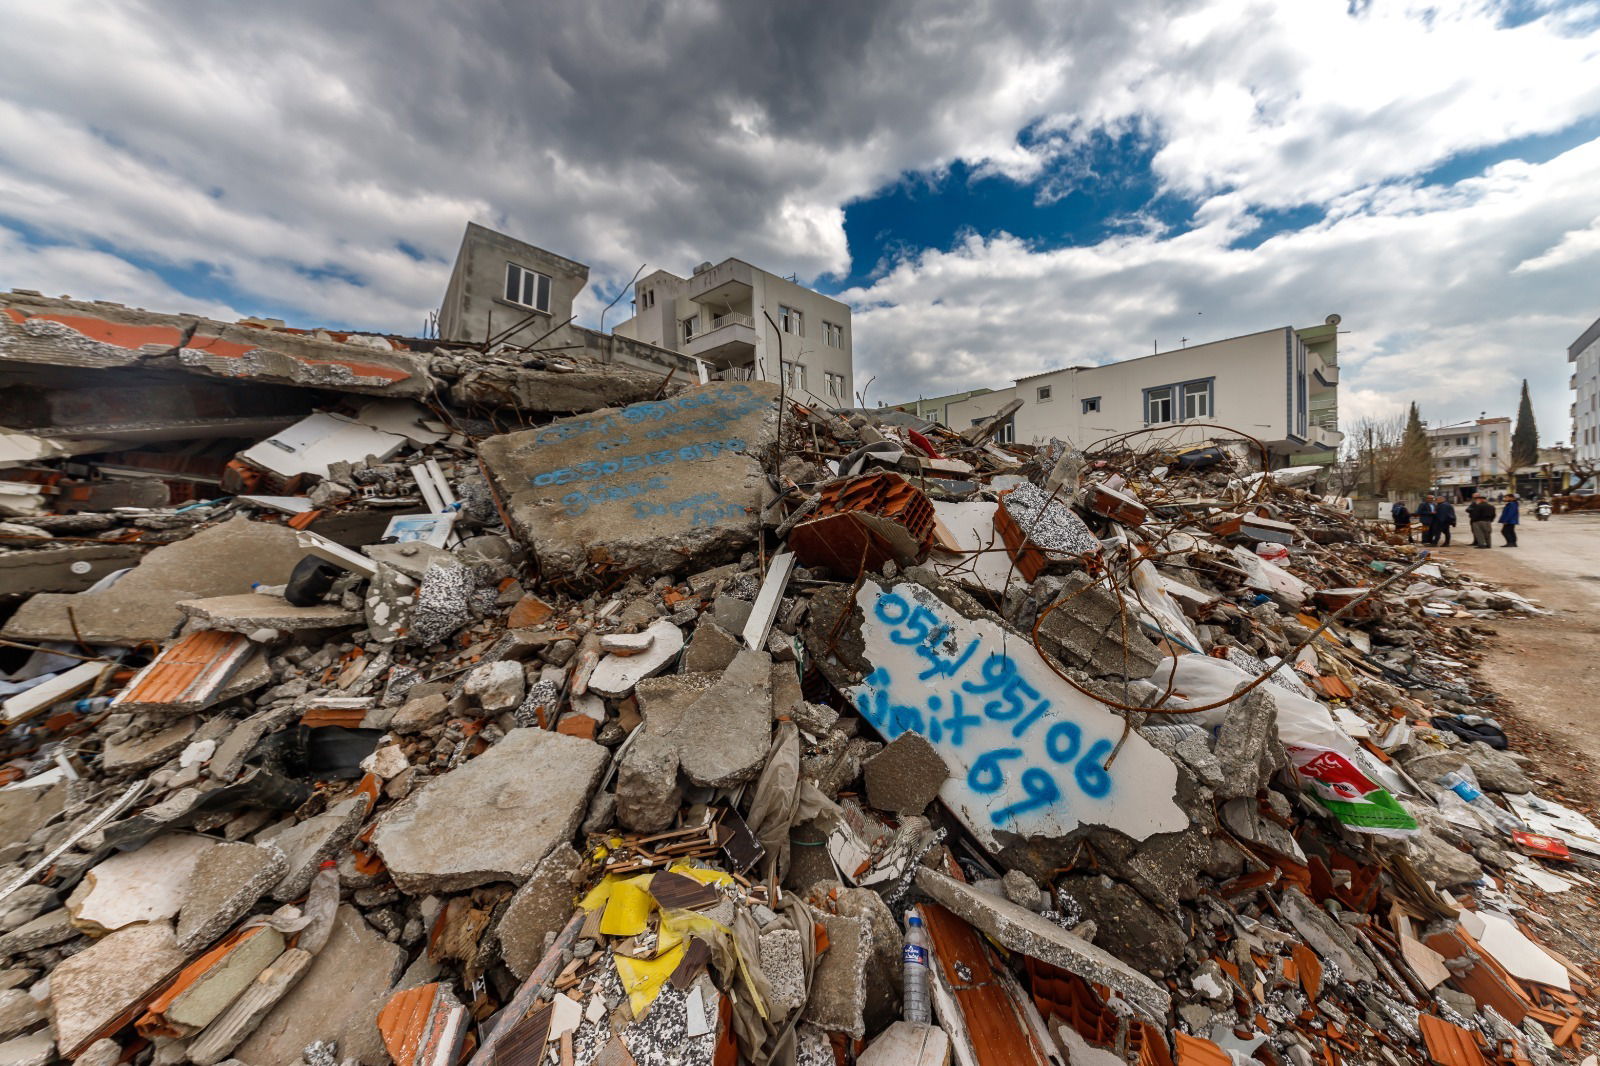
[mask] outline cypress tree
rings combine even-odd
[[[1398,490],[1412,492],[1425,490],[1431,485],[1433,478],[1431,443],[1422,424],[1417,406],[1413,401],[1409,408],[1406,425],[1400,448],[1400,461],[1396,464],[1393,487]]]
[[[1516,421],[1511,443],[1511,463],[1513,470],[1536,465],[1538,461],[1538,434],[1527,382],[1525,378],[1522,383],[1521,397]]]

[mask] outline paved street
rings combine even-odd
[[[1596,640],[1600,633],[1600,514],[1555,515],[1545,524],[1530,519],[1521,527],[1520,546],[1513,550],[1503,549],[1497,525],[1493,551],[1476,550],[1461,542],[1439,554],[1469,571],[1536,600],[1556,613],[1544,617],[1499,617],[1493,623],[1499,634],[1484,646],[1486,678],[1511,704],[1510,731],[1519,749],[1544,760],[1536,774],[1556,783],[1574,799],[1600,806],[1600,656],[1596,656]]]

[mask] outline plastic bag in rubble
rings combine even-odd
[[[1384,786],[1363,769],[1363,754],[1321,703],[1270,683],[1266,688],[1276,705],[1278,733],[1304,792],[1349,829],[1371,835],[1405,838],[1418,832],[1417,822]],[[1229,661],[1201,655],[1183,655],[1169,661],[1170,667],[1159,667],[1150,681],[1164,690],[1170,682],[1175,693],[1165,704],[1172,707],[1203,706],[1227,699],[1241,686],[1254,678]],[[1228,709],[1224,706],[1200,714],[1200,719],[1211,729],[1220,724]]]

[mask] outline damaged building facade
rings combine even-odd
[[[1541,780],[1474,666],[1494,618],[1540,607],[1468,576],[1314,490],[1314,471],[1261,468],[1217,404],[1181,465],[1167,441],[1006,443],[1004,407],[947,424],[905,412],[836,410],[758,376],[713,379],[551,338],[581,270],[486,240],[482,291],[550,321],[498,341],[426,341],[233,324],[15,292],[0,298],[0,377],[29,401],[7,407],[0,587],[0,1066],[336,1066],[851,1066],[1576,1063],[1589,1050],[1596,950],[1581,919],[1600,864],[1600,829]]]
[[[951,425],[974,424],[1013,403],[1017,404],[1001,437],[1036,444],[1056,437],[1084,448],[1125,434],[1147,430],[1176,445],[1193,446],[1216,435],[1215,425],[1234,427],[1265,445],[1274,466],[1330,463],[1344,437],[1337,427],[1337,340],[1339,316],[1331,315],[1325,325],[1298,330],[1288,326],[1101,365],[1068,367],[1017,379],[1010,388],[985,392],[944,405]]]

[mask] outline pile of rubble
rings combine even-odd
[[[212,495],[174,471],[153,480],[35,426],[2,483],[39,496],[0,524],[6,573],[30,574],[3,627],[5,746],[0,793],[0,1062],[332,1064],[964,1063],[1546,1063],[1574,1055],[1592,982],[1551,909],[1598,867],[1600,828],[1538,792],[1467,670],[1488,616],[1537,606],[1469,580],[1314,492],[1315,469],[1255,474],[1247,442],[1177,452],[1124,440],[1090,453],[992,444],[998,419],[958,432],[898,414],[816,410],[754,380],[694,383],[576,358],[437,350],[406,371],[427,389],[381,402],[325,379],[283,382],[309,397],[300,419],[221,462]],[[905,1020],[904,931],[914,913],[931,939],[931,1024]],[[206,366],[187,337],[143,362]]]

